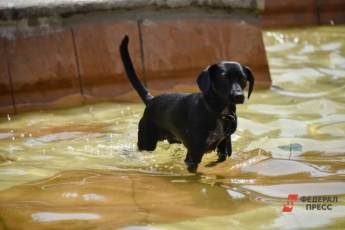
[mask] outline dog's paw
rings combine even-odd
[[[228,154],[218,154],[218,158],[217,162],[219,163],[224,162],[227,158]]]
[[[193,166],[191,167],[187,167],[188,172],[191,173],[196,173],[197,169],[198,168]]]
[[[219,154],[218,159],[217,161],[213,161],[205,165],[207,167],[213,167],[219,164],[220,163],[224,162],[226,160],[227,156],[225,155],[220,155]]]
[[[198,165],[199,164],[194,164],[196,163],[186,161],[185,163],[187,167],[188,172],[191,173],[196,173]]]
[[[217,165],[219,163],[221,163],[217,161],[213,161],[205,165],[205,167],[213,167]]]

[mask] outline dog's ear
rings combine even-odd
[[[248,100],[253,90],[254,85],[254,81],[255,81],[254,77],[250,68],[244,65],[242,65],[242,67],[243,69],[248,82],[249,82],[248,96]]]
[[[214,71],[217,66],[218,65],[214,64],[206,67],[199,75],[197,79],[197,83],[200,89],[203,93],[207,93],[211,87],[212,75]]]

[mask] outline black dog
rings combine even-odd
[[[127,34],[122,41],[120,47],[121,56],[128,78],[146,105],[145,111],[139,123],[138,140],[138,146],[139,150],[153,151],[156,147],[157,142],[161,140],[167,139],[169,143],[183,143],[188,150],[185,161],[189,172],[196,172],[198,166],[204,154],[217,148],[218,156],[217,162],[222,162],[232,153],[231,136],[235,131],[237,127],[236,104],[243,104],[244,100],[243,90],[246,86],[246,82],[249,81],[249,86],[248,99],[253,89],[254,83],[254,78],[249,68],[236,62],[222,62],[208,66],[205,70],[202,71],[197,80],[201,93],[183,94],[179,93],[163,94],[156,97],[151,96],[138,79],[128,52],[128,45],[129,39]]]

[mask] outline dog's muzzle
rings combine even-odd
[[[241,95],[235,95],[233,100],[235,103],[236,104],[243,104],[245,99],[244,100],[244,95],[243,94]]]
[[[236,104],[243,104],[245,99],[243,91],[239,84],[233,84],[230,95],[230,100],[232,101]]]

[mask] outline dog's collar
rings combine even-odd
[[[236,120],[236,116],[235,112],[229,110],[230,105],[226,105],[225,109],[218,115],[218,118],[216,119],[220,119],[226,121],[232,120],[234,121]],[[206,101],[203,101],[203,102],[205,106],[208,111],[214,114],[218,114]]]
[[[226,121],[231,121],[229,120],[234,121],[236,120],[235,114],[233,113],[231,114],[221,114],[220,119]]]
[[[235,121],[236,119],[236,115],[234,111],[230,111],[229,109],[229,105],[227,105],[225,109],[224,109],[220,115],[220,119],[223,120],[228,121],[230,120]]]

